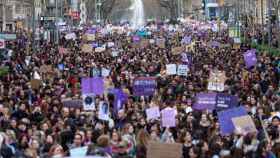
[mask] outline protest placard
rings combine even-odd
[[[147,158],[181,158],[183,154],[182,151],[182,144],[176,143],[168,143],[152,142],[152,141],[148,143],[147,152]]]
[[[86,157],[87,149],[88,151],[88,146],[84,146],[86,147],[81,147],[70,149],[70,156],[73,157],[77,158],[82,157]]]
[[[107,44],[108,48],[111,48],[115,46],[114,42],[108,42]]]
[[[153,77],[139,77],[134,80],[133,87],[133,95],[138,96],[149,96],[153,95],[156,89],[156,79]]]
[[[88,111],[96,110],[95,109],[95,95],[93,94],[83,94],[82,99],[83,97],[83,110]]]
[[[246,68],[250,68],[256,65],[257,63],[256,50],[254,49],[250,50],[247,50],[249,51],[245,52],[243,56],[244,56],[244,60],[246,65]]]
[[[226,109],[232,108],[237,106],[238,104],[238,97],[236,96],[222,93],[218,93],[216,97],[216,105],[215,109],[218,111],[220,111]]]
[[[173,109],[165,109],[161,111],[162,116],[161,119],[162,127],[175,127],[176,125],[176,121],[175,117],[176,115],[176,111]]]
[[[98,113],[98,117],[101,121],[102,120],[108,121],[109,119],[109,104],[106,102],[102,101],[99,103]]]
[[[232,118],[232,120],[233,124],[236,130],[238,130],[243,133],[245,134],[253,132],[257,132],[257,130],[254,122],[250,116],[248,115],[244,116],[236,117]]]
[[[235,128],[232,121],[232,118],[243,116],[247,115],[247,112],[245,108],[243,107],[238,107],[229,109],[219,112],[218,113],[218,118],[220,126],[220,133],[223,135],[228,135],[234,132]]]
[[[105,68],[102,68],[101,71],[101,76],[104,77],[108,77],[110,74],[110,70]]]
[[[91,34],[87,33],[86,35],[85,33],[86,40],[89,41],[95,41],[95,34]]]
[[[208,82],[208,90],[218,91],[222,92],[220,91],[224,91],[224,83],[226,79],[226,76],[224,71],[211,71],[210,74]]]
[[[65,35],[65,39],[67,40],[74,39],[75,41],[76,37],[76,34],[74,33],[69,33]]]
[[[82,52],[89,53],[91,53],[93,49],[91,45],[89,44],[83,44],[82,48]]]
[[[181,42],[183,44],[187,44],[187,45],[191,44],[192,40],[192,37],[190,36],[184,36],[184,37]]]
[[[152,107],[147,109],[146,110],[147,120],[156,119],[160,117],[160,112],[159,107]]]
[[[102,95],[104,91],[104,84],[103,79],[99,77],[94,77],[96,78],[82,78],[82,82],[81,86],[82,90],[82,94],[89,94]]]
[[[66,99],[62,100],[62,103],[64,107],[73,108],[82,108],[83,106],[83,101],[81,100],[76,99],[76,100],[69,99]]]
[[[177,75],[182,76],[187,76],[188,72],[189,72],[189,68],[188,65],[178,65]]]
[[[176,75],[177,73],[177,65],[175,64],[167,64],[166,67],[166,74],[169,75]]]
[[[115,50],[114,49],[111,53],[113,57],[117,57],[119,53],[119,51]]]
[[[39,89],[42,83],[42,81],[38,79],[31,79],[30,84],[31,84],[31,88],[33,89],[37,89],[35,90]]]
[[[216,99],[217,93],[198,93],[195,98],[195,102],[193,106],[194,109],[199,110],[207,110],[207,109],[212,111],[213,110],[215,109],[216,101]]]
[[[106,47],[104,46],[100,46],[102,47],[97,47],[95,48],[95,52],[100,53],[105,51],[106,49]]]

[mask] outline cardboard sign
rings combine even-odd
[[[243,116],[232,118],[233,126],[234,124],[235,129],[240,130],[240,132],[245,133],[257,132],[257,130],[255,124],[252,119],[249,115],[245,115],[247,116]]]
[[[82,52],[89,53],[93,52],[92,51],[92,46],[89,44],[84,44],[82,47]]]
[[[177,55],[181,54],[184,50],[184,47],[174,47],[174,49],[173,47],[171,51],[173,55]]]
[[[148,143],[147,152],[147,158],[181,158],[183,154],[182,151],[182,144],[176,143],[166,143],[152,142],[152,141]]]
[[[37,79],[33,79],[30,81],[31,87],[33,89],[37,89],[35,90],[39,89],[42,83],[42,81]]]
[[[95,34],[86,34],[86,40],[89,41],[95,41]]]
[[[212,71],[211,70],[210,75],[208,82],[208,90],[218,91],[222,92],[220,91],[224,91],[224,83],[226,79],[225,72],[223,71]]]

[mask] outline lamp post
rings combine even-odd
[[[268,0],[268,14],[269,18],[268,25],[268,43],[270,47],[271,45],[272,35],[271,33],[272,29],[271,31],[272,27],[271,24],[272,10],[272,1],[270,0]]]

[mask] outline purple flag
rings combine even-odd
[[[216,110],[218,111],[227,109],[235,107],[238,105],[238,97],[233,95],[223,94],[224,93],[219,93],[218,95],[217,93],[216,100]]]
[[[102,78],[98,77],[94,78],[82,78],[82,83],[81,85],[82,89],[82,93],[83,95],[88,94],[102,95],[104,91],[104,83]]]
[[[133,94],[136,96],[151,96],[155,93],[156,87],[156,79],[153,77],[139,77],[134,80],[133,87]]]
[[[207,109],[212,111],[213,110],[215,109],[216,101],[216,99],[217,93],[198,93],[196,96],[196,101],[194,105],[193,106],[194,109],[199,110],[207,110]]]
[[[221,131],[220,131],[222,135],[226,135],[230,134],[234,132],[235,128],[232,121],[232,118],[238,117],[242,116],[247,115],[247,112],[245,108],[243,107],[236,107],[238,108],[234,108],[226,110],[219,112],[218,113],[218,118],[220,126]]]
[[[250,68],[256,65],[257,63],[256,50],[254,49],[250,50],[249,50],[246,52],[245,53],[243,56],[244,56],[244,60],[247,68]]]

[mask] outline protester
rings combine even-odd
[[[270,157],[279,157],[280,129],[280,88],[279,54],[275,56],[263,51],[255,50],[247,43],[236,43],[229,35],[227,27],[223,25],[219,28],[213,29],[212,23],[204,23],[193,20],[175,25],[159,23],[151,23],[139,31],[134,31],[127,26],[92,26],[61,34],[60,45],[45,42],[41,42],[40,48],[32,53],[22,48],[22,45],[29,47],[28,42],[20,42],[14,41],[6,46],[14,50],[10,60],[1,61],[1,67],[7,67],[9,71],[5,74],[0,73],[0,122],[1,126],[0,143],[0,153],[2,157],[48,157],[57,158],[61,157],[96,156],[107,158],[146,158],[150,149],[149,142],[154,142],[162,144],[181,144],[182,158],[212,158],[245,157],[259,158]],[[248,115],[256,129],[249,132],[243,131],[233,124],[239,117]],[[225,97],[237,99],[232,107],[226,107],[227,100],[216,101]],[[241,108],[238,112],[238,118],[226,110]],[[215,105],[210,105],[205,95],[210,96]],[[93,32],[94,40],[90,39],[87,32]],[[199,93],[205,99],[198,104]],[[231,130],[228,124],[224,122],[228,118],[232,124]],[[256,35],[257,41],[263,41],[261,35]],[[224,111],[226,119],[221,119]],[[246,54],[250,57],[247,61]]]

